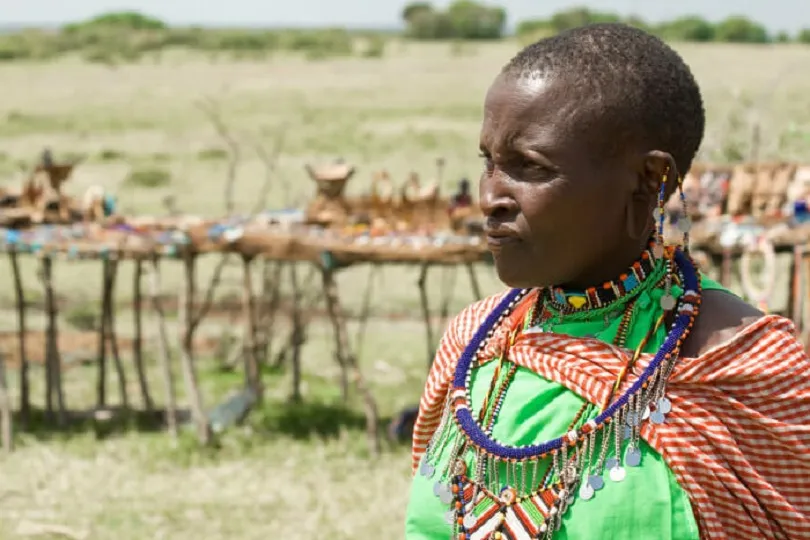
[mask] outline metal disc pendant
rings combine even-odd
[[[446,522],[451,525],[455,523],[456,519],[456,515],[455,510],[451,510],[446,512],[444,517]]]
[[[623,439],[626,440],[631,438],[632,434],[632,430],[631,426],[625,425],[623,431]]]
[[[663,310],[669,311],[675,308],[676,302],[675,298],[670,294],[668,293],[661,297],[660,304]]]
[[[434,493],[440,500],[444,504],[450,504],[453,500],[453,495],[451,491],[448,486],[438,481],[434,486]]]
[[[466,529],[470,529],[474,527],[477,521],[473,513],[466,513],[464,516],[463,521],[463,525]]]
[[[614,468],[618,466],[619,464],[618,458],[614,457],[610,457],[612,458],[608,458],[605,462],[605,468],[609,470]]]
[[[691,228],[691,220],[687,217],[682,217],[677,224],[678,229],[684,234],[689,232]]]
[[[659,409],[651,413],[650,420],[653,424],[659,425],[664,423],[665,421],[665,416],[663,412]]]
[[[641,453],[640,448],[634,447],[628,447],[625,456],[624,462],[627,466],[632,467],[638,467],[641,462]]]
[[[626,475],[626,470],[618,464],[617,466],[610,469],[609,474],[612,481],[617,482],[621,482],[625,479]]]
[[[660,410],[663,414],[667,414],[672,411],[672,406],[670,401],[667,397],[663,397],[657,401],[657,410]]]
[[[431,478],[435,472],[435,467],[428,462],[426,458],[424,458],[420,467],[420,474],[424,477]]]
[[[579,499],[586,501],[592,499],[595,493],[593,489],[588,482],[582,484],[579,490]]]
[[[599,475],[589,475],[587,483],[593,490],[597,491],[601,490],[604,486],[604,479]]]

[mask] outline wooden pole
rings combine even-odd
[[[48,415],[53,416],[53,398],[57,400],[58,416],[58,424],[64,427],[66,420],[66,413],[61,381],[61,363],[58,345],[58,311],[53,286],[52,259],[46,256],[42,260],[42,278],[45,290],[45,301],[47,321],[46,334],[46,391],[47,395],[46,400]]]
[[[291,318],[292,326],[293,326],[291,339],[292,349],[292,392],[290,397],[290,401],[297,402],[301,401],[301,362],[300,355],[302,346],[305,341],[305,332],[302,314],[302,290],[298,281],[297,266],[296,262],[290,262],[289,265],[291,283],[293,290],[293,300]]]
[[[269,364],[271,360],[276,316],[281,298],[281,284],[283,265],[282,261],[272,261],[265,259],[264,262],[262,287],[263,306],[262,313],[259,323],[260,332],[262,333],[262,337],[261,348],[262,346],[261,364]]]
[[[801,336],[803,329],[804,307],[802,300],[804,296],[804,268],[805,246],[798,245],[793,247],[793,254],[791,266],[790,265],[792,275],[788,308],[788,313],[795,325],[798,336]]]
[[[118,264],[118,260],[111,260],[109,267],[110,276],[108,293],[109,297],[106,316],[108,318],[106,327],[107,333],[107,338],[113,358],[115,368],[119,387],[119,393],[121,405],[125,410],[129,409],[129,405],[126,376],[120,355],[117,340],[117,335],[115,327],[115,306],[114,302],[115,286],[117,276]]]
[[[733,257],[731,248],[723,248],[720,283],[725,287],[731,287],[731,283],[733,275]]]
[[[171,436],[176,439],[178,434],[177,423],[177,409],[174,377],[169,354],[169,341],[164,312],[160,298],[161,285],[160,281],[159,260],[156,256],[152,261],[152,267],[150,275],[150,295],[151,303],[156,314],[155,318],[158,336],[158,355],[164,382],[164,388],[166,399],[165,410],[167,428]]]
[[[7,453],[13,450],[13,417],[11,401],[9,394],[6,374],[5,355],[0,354],[0,423],[2,426],[2,444],[3,448]]]
[[[810,277],[810,264],[807,264],[807,260],[802,263],[804,269],[804,285],[801,292],[805,295],[801,302],[803,307],[806,307],[810,301]],[[802,342],[806,350],[810,345],[810,330],[808,330],[807,325],[802,325],[804,328],[804,332],[802,336]],[[805,312],[803,310],[802,315],[802,319],[804,319]]]
[[[257,333],[256,308],[254,300],[253,283],[251,268],[252,258],[243,256],[243,304],[245,323],[245,334],[243,340],[243,355],[245,366],[246,385],[254,394],[257,403],[261,403],[263,391],[261,380],[261,372],[259,364],[258,349],[256,341]]]
[[[53,396],[53,354],[51,345],[52,321],[53,317],[51,312],[53,308],[50,302],[48,288],[50,265],[49,259],[45,258],[41,260],[41,270],[40,275],[45,291],[45,306],[46,326],[44,335],[45,351],[44,365],[45,371],[45,415],[48,422],[53,423],[54,419]]]
[[[466,266],[468,273],[472,290],[473,291],[474,301],[481,300],[483,297],[475,268],[473,263],[469,262],[464,266]]]
[[[450,314],[450,305],[453,298],[459,269],[458,266],[445,266],[443,270],[442,282],[442,293],[443,295],[440,312],[440,317],[441,323],[440,332],[443,332],[449,322]],[[433,342],[431,349],[435,351],[437,344]]]
[[[180,313],[179,313],[181,334],[180,358],[187,395],[189,399],[192,417],[196,427],[198,438],[201,444],[208,445],[212,442],[212,431],[203,407],[203,402],[194,363],[193,341],[195,328],[193,310],[196,293],[196,257],[192,255],[186,255],[183,260],[185,273],[185,283],[181,291]]]
[[[143,356],[142,321],[142,289],[143,261],[139,259],[135,261],[133,284],[134,335],[133,342],[133,359],[138,379],[143,403],[146,411],[150,412],[155,408],[149,390],[146,375]]]
[[[432,365],[434,357],[434,341],[433,330],[430,319],[430,314],[428,296],[426,288],[427,273],[428,269],[428,264],[424,264],[421,269],[418,281],[418,285],[420,293],[420,301],[426,332],[427,356],[428,368]]]
[[[373,296],[373,292],[374,284],[378,277],[380,267],[376,262],[371,264],[368,281],[364,294],[355,341],[355,351],[358,356],[362,357],[362,352],[367,325],[371,312],[371,300]]]
[[[322,274],[324,294],[328,312],[334,331],[336,355],[342,359],[341,364],[351,370],[353,383],[361,395],[364,405],[366,417],[366,430],[371,453],[376,456],[380,454],[380,442],[378,430],[378,411],[376,402],[359,368],[356,357],[350,349],[345,317],[340,306],[337,285],[334,279],[334,274],[329,269],[323,269]]]
[[[98,360],[96,398],[98,408],[104,408],[106,405],[106,372],[107,328],[108,320],[107,313],[109,309],[110,289],[111,288],[110,281],[111,277],[110,266],[110,261],[105,259],[102,264],[103,273],[102,286],[101,312],[99,333],[98,352]]]
[[[27,303],[26,302],[19,265],[18,254],[13,248],[9,253],[9,258],[11,266],[15,291],[16,304],[18,323],[18,347],[20,362],[20,417],[23,427],[28,428],[30,419],[30,393],[29,366],[26,348],[26,337],[27,333],[26,316]]]

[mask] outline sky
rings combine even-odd
[[[399,26],[399,15],[406,2],[401,0],[95,0],[0,0],[0,26],[14,25],[24,23],[50,26],[83,19],[108,11],[135,10],[150,14],[174,24],[277,26],[341,26],[386,28]],[[718,20],[733,14],[746,15],[764,24],[772,31],[795,31],[801,28],[810,28],[810,0],[598,0],[565,1],[561,0],[494,0],[489,3],[506,7],[511,23],[528,18],[541,18],[573,5],[584,5],[596,9],[627,14],[637,14],[652,22],[689,14],[697,14],[712,20]],[[450,0],[438,0],[433,5],[446,5]]]

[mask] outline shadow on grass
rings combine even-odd
[[[115,408],[80,410],[69,410],[65,412],[64,421],[60,423],[56,414],[49,414],[45,409],[31,408],[27,419],[22,418],[19,412],[15,412],[13,421],[15,432],[29,435],[40,441],[63,440],[76,436],[84,436],[92,434],[101,439],[132,432],[155,433],[165,429],[165,411],[161,410],[148,411],[131,409]],[[189,410],[177,410],[178,422],[187,422],[190,417]]]
[[[269,401],[250,412],[241,424],[249,426],[255,434],[268,441],[277,436],[284,436],[300,440],[311,438],[332,439],[347,431],[363,436],[366,428],[366,418],[363,412],[354,410],[344,405],[319,402],[285,402]],[[166,429],[164,410],[151,411],[117,408],[100,410],[66,411],[64,424],[60,425],[55,418],[42,409],[31,409],[27,423],[16,413],[14,419],[15,432],[33,437],[37,441],[65,440],[91,435],[100,440],[131,433],[158,433]],[[410,444],[410,429],[409,420],[405,418],[405,431],[391,426],[402,426],[401,414],[394,417],[380,417],[379,424],[380,436],[395,444]],[[178,422],[181,426],[191,424],[190,410],[178,410]],[[218,436],[227,436],[231,424]]]
[[[312,437],[331,438],[338,437],[343,430],[364,432],[366,424],[366,418],[363,412],[354,410],[341,404],[333,404],[318,402],[298,402],[274,403],[265,403],[260,409],[252,413],[248,420],[251,426],[265,435],[281,434],[296,439],[304,439]],[[390,422],[391,418],[380,418],[379,425],[381,433]]]

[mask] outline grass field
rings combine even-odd
[[[264,62],[217,63],[180,53],[165,54],[161,62],[107,68],[67,59],[51,64],[0,64],[0,176],[8,183],[20,181],[19,164],[31,164],[45,145],[60,155],[87,155],[68,189],[79,195],[89,184],[102,184],[117,194],[123,211],[159,214],[163,197],[174,194],[182,211],[207,215],[223,214],[223,185],[229,162],[225,144],[195,102],[212,98],[241,149],[236,195],[239,209],[249,211],[266,172],[255,145],[271,150],[280,136],[284,136],[269,206],[302,203],[314,190],[303,165],[341,157],[359,167],[349,191],[365,190],[374,171],[386,167],[398,182],[412,169],[432,180],[438,156],[447,160],[443,187],[450,189],[459,176],[477,177],[477,141],[482,97],[491,78],[518,47],[513,43],[479,45],[391,43],[382,59],[343,59],[315,62],[280,56]],[[87,427],[54,436],[36,430],[18,435],[19,451],[0,460],[0,537],[119,539],[400,538],[408,486],[408,448],[391,445],[377,461],[367,458],[360,407],[334,408],[339,399],[329,329],[322,320],[314,322],[304,352],[304,405],[286,404],[291,379],[288,373],[268,373],[269,404],[250,418],[247,425],[224,434],[219,451],[199,450],[185,434],[174,449],[164,434],[131,430],[109,433]],[[761,122],[763,159],[810,160],[810,47],[690,45],[679,47],[702,86],[710,119],[702,159],[725,160],[748,155],[752,121]],[[396,323],[377,316],[370,324],[359,356],[385,417],[418,400],[425,373],[424,331],[419,321],[415,270],[386,268],[375,299],[375,313],[411,313],[411,317]],[[65,262],[56,266],[56,288],[71,306],[63,311],[62,330],[70,330],[71,310],[92,310],[97,305],[102,271],[98,265]],[[93,405],[94,367],[74,364],[65,373],[70,408]],[[240,375],[218,373],[213,362],[203,357],[200,364],[207,406],[241,383]],[[356,311],[369,276],[367,268],[346,270],[340,277],[344,304]],[[135,171],[169,172],[169,181],[152,188],[127,178]],[[26,261],[25,287],[32,297],[41,297],[34,261]],[[451,309],[467,303],[473,295],[460,275]],[[119,301],[130,298],[131,269],[124,265],[119,281]],[[167,263],[166,291],[178,290],[180,272]],[[0,311],[0,332],[16,328],[12,310]],[[221,295],[236,293],[237,269],[229,272]],[[227,320],[211,319],[202,332],[216,337]],[[1,304],[10,309],[13,291],[8,281],[0,288]],[[499,288],[488,269],[481,276],[487,293]],[[122,312],[118,322],[124,335],[131,329],[131,315]],[[41,403],[41,369],[34,369],[35,397]],[[436,305],[441,281],[437,270],[430,288]],[[205,282],[213,263],[201,267],[201,283]],[[34,313],[30,324],[41,327],[43,315]],[[160,386],[156,380],[152,392],[160,400]]]

